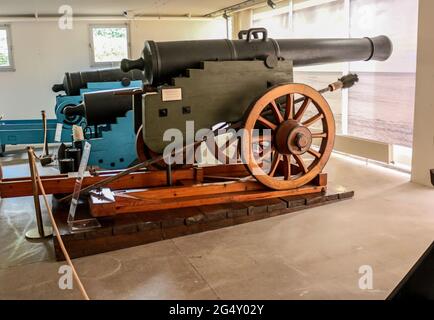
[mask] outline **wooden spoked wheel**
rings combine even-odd
[[[143,136],[143,126],[141,126],[138,131],[136,135],[136,139],[135,143],[136,149],[136,154],[139,162],[143,162],[154,159],[162,155],[155,152],[148,147],[144,141]],[[168,166],[164,160],[161,160],[153,164],[148,167],[149,170],[166,170]],[[172,167],[174,169],[186,168],[191,167],[191,165],[179,164],[175,163]],[[184,153],[184,160],[186,156]]]
[[[250,172],[259,182],[272,189],[279,190],[285,190],[297,188],[305,185],[312,181],[322,171],[330,157],[334,145],[335,133],[335,124],[333,115],[329,105],[322,95],[314,89],[304,84],[285,84],[276,86],[270,89],[252,105],[246,115],[242,137],[241,153],[242,159]],[[296,105],[294,101],[303,101]]]
[[[147,146],[144,141],[143,136],[143,126],[141,126],[138,131],[136,135],[136,144],[135,142],[136,149],[136,153],[139,161],[141,162],[145,162],[145,161],[157,158],[160,154],[154,152],[150,149]],[[164,170],[167,168],[167,164],[162,160],[148,167],[149,170]]]

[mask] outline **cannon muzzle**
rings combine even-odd
[[[238,40],[206,40],[163,42],[146,41],[142,57],[137,60],[123,60],[121,66],[124,72],[135,70],[143,70],[145,79],[149,84],[156,85],[170,82],[171,78],[181,75],[189,68],[200,68],[202,62],[209,61],[258,60],[264,60],[269,68],[275,66],[272,62],[278,59],[292,60],[295,67],[332,63],[375,60],[382,61],[387,60],[392,53],[393,49],[392,43],[388,37],[382,36],[371,38],[349,39],[283,39],[276,40],[269,38],[265,29],[258,28],[240,32]]]
[[[118,117],[124,117],[128,111],[132,110],[132,95],[125,95],[125,93],[134,91],[131,89],[118,89],[116,90],[111,90],[86,93],[83,96],[83,102],[76,106],[66,107],[63,112],[67,118],[73,118],[77,116],[85,117],[86,119],[87,125],[92,126],[92,125],[111,124],[116,123]]]

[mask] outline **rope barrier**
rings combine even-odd
[[[35,164],[35,172],[37,181],[43,197],[44,202],[48,212],[50,219],[61,249],[68,264],[71,268],[74,277],[78,285],[80,291],[82,295],[85,300],[90,300],[90,299],[82,283],[66,249],[62,239],[51,209],[49,205],[48,199],[39,174],[38,170]],[[33,152],[34,158],[36,156]]]

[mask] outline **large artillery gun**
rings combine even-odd
[[[305,84],[293,83],[293,68],[320,64],[370,60],[385,61],[392,55],[393,47],[389,38],[385,36],[355,39],[290,39],[276,40],[268,38],[266,29],[258,28],[240,32],[238,40],[215,40],[162,42],[146,41],[142,57],[136,60],[123,60],[121,66],[124,72],[138,69],[142,71],[146,84],[154,88],[153,92],[144,92],[141,99],[134,99],[136,129],[140,127],[138,152],[145,150],[146,154],[138,155],[141,159],[149,157],[149,150],[154,155],[162,155],[170,143],[162,138],[169,129],[176,129],[182,132],[186,146],[188,142],[186,122],[193,121],[196,129],[211,128],[219,123],[236,124],[244,130],[241,139],[229,140],[225,146],[238,142],[238,149],[242,160],[252,175],[265,186],[278,190],[298,188],[309,183],[322,172],[332,152],[335,138],[335,122],[330,106],[320,92]],[[259,137],[254,135],[254,129],[271,131],[271,136],[259,133]],[[268,165],[264,165],[264,152],[270,157]]]
[[[167,156],[168,149],[174,142],[167,138],[167,133],[176,129],[182,135],[183,157],[176,157],[177,164],[184,164],[190,157],[184,153],[195,140],[197,131],[204,128],[212,128],[224,122],[231,128],[243,129],[237,134],[232,134],[223,145],[224,150],[214,142],[219,155],[225,153],[236,144],[237,154],[252,175],[265,186],[277,190],[288,190],[306,185],[322,172],[332,152],[336,133],[333,113],[322,93],[352,86],[358,79],[354,76],[344,78],[320,92],[305,84],[294,83],[292,68],[320,64],[359,61],[386,61],[392,53],[393,47],[389,38],[385,36],[355,39],[271,39],[264,28],[256,28],[240,32],[238,40],[207,40],[164,42],[145,41],[142,57],[136,60],[122,60],[121,67],[123,72],[142,71],[145,89],[136,92],[133,98],[134,126],[137,136],[136,147],[139,160],[162,164],[162,160],[170,163],[174,158],[172,152]],[[97,104],[90,102],[70,111],[71,115],[78,114],[94,122],[103,121],[112,115],[97,110]],[[187,132],[194,122],[194,134]],[[126,93],[119,92],[120,97]],[[152,161],[159,157],[159,161]]]

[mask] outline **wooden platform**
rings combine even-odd
[[[235,202],[227,204],[210,205],[184,208],[180,209],[172,209],[140,213],[124,214],[116,216],[98,218],[103,228],[77,233],[71,233],[66,223],[68,207],[53,203],[53,209],[62,236],[71,258],[76,258],[116,250],[196,233],[203,232],[291,213],[311,208],[325,205],[352,198],[355,193],[338,186],[329,186],[326,193],[319,193],[301,196],[278,197],[246,202]],[[78,218],[89,218],[89,203],[84,203],[79,206]],[[57,260],[64,260],[56,238],[54,238],[54,247]]]

